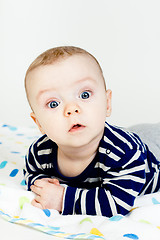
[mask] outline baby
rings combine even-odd
[[[37,207],[43,209],[48,208],[57,210],[64,215],[73,214],[102,215],[109,217],[118,214],[126,215],[131,209],[137,196],[153,192],[158,191],[160,187],[159,168],[159,162],[153,154],[137,135],[119,127],[113,126],[107,123],[105,118],[111,116],[111,107],[112,91],[106,88],[102,70],[98,62],[93,55],[80,48],[69,46],[64,46],[51,49],[43,53],[34,60],[27,71],[25,79],[25,85],[27,97],[32,111],[31,116],[43,135],[35,142],[30,147],[26,159],[26,165],[24,171],[26,182],[28,189],[32,191],[36,194],[32,204]]]

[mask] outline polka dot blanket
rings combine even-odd
[[[62,216],[56,210],[46,209],[43,210],[33,207],[30,203],[34,197],[33,193],[26,191],[26,188],[22,170],[24,165],[24,156],[31,142],[32,142],[39,137],[39,131],[35,128],[25,128],[1,124],[0,127],[0,217],[14,224],[20,224],[42,232],[42,235],[46,233],[63,239],[95,239],[118,240],[129,240],[133,239],[148,240],[153,239],[160,240],[160,192],[139,197],[136,201],[133,209],[127,216],[117,215],[109,218],[98,216],[77,215],[73,216]]]

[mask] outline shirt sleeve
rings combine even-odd
[[[28,152],[25,157],[25,168],[23,170],[24,175],[27,187],[27,190],[31,190],[30,188],[34,181],[38,179],[45,178],[49,177],[45,172],[43,168],[43,166],[39,161],[39,157],[37,155],[37,148],[36,144],[32,144],[29,149]]]
[[[97,215],[109,217],[118,214],[126,215],[131,209],[134,203],[135,198],[138,196],[143,187],[145,183],[145,163],[146,157],[144,153],[138,150],[129,153],[130,158],[126,163],[126,159],[125,164],[120,167],[113,169],[110,168],[103,177],[101,186],[95,188],[89,189],[85,189],[67,186],[65,189],[62,215],[74,214],[78,214]],[[125,153],[125,158],[128,156]]]

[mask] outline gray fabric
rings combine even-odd
[[[160,161],[160,123],[155,123],[157,124],[141,124],[129,127],[129,130],[135,133],[140,137],[143,142],[147,144],[149,148],[159,161]]]

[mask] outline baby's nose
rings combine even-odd
[[[69,116],[75,114],[80,113],[80,109],[78,105],[74,104],[70,104],[67,106],[66,107],[64,112],[65,116]]]

